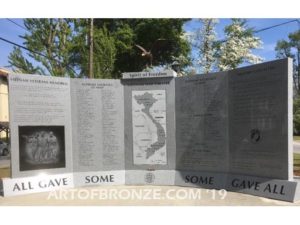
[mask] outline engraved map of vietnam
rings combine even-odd
[[[149,165],[160,164],[162,165],[167,164],[166,141],[166,99],[165,90],[148,90],[146,91],[132,91],[132,113],[133,135],[133,154],[134,164],[137,165],[147,164]]]

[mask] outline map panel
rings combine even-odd
[[[132,116],[133,138],[133,160],[135,165],[153,165],[158,164],[163,165],[167,164],[167,155],[166,140],[167,136],[166,131],[166,95],[165,90],[149,90],[145,91],[132,91]]]

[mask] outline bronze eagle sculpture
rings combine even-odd
[[[162,51],[167,49],[167,48],[171,46],[169,46],[169,42],[167,39],[159,38],[154,42],[149,50],[147,50],[143,47],[141,45],[135,44],[136,47],[140,50],[141,50],[141,56],[147,60],[146,68],[147,67],[152,67],[154,55],[155,56],[157,57]]]

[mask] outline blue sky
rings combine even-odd
[[[281,39],[287,39],[289,33],[293,32],[299,29],[299,25],[295,22],[280,26],[272,29],[261,32],[256,34],[256,36],[260,37],[263,43],[262,49],[255,50],[254,53],[262,57],[267,61],[275,59],[276,55],[274,49],[277,41]],[[18,36],[25,34],[25,30],[18,26],[12,23],[6,19],[2,18],[0,21],[0,37],[7,39],[22,45],[23,43],[22,39]],[[248,25],[256,30],[282,23],[289,21],[294,19],[284,18],[281,19],[277,18],[275,19],[248,19]],[[8,55],[13,50],[13,46],[0,40],[0,67],[7,66],[8,64]],[[230,24],[231,20],[229,19],[219,19],[219,23],[217,24],[216,31],[219,39],[223,39],[224,35],[223,30],[226,25]],[[199,27],[199,23],[197,19],[193,19],[184,25],[184,30],[188,32],[194,31]],[[24,25],[22,19],[11,19],[20,25]]]

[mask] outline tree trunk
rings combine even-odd
[[[94,46],[92,45],[94,45],[93,36],[93,28],[94,30],[93,26],[94,26],[93,22],[93,18],[91,18],[90,21],[89,39],[89,78],[94,78],[93,69],[93,50]]]

